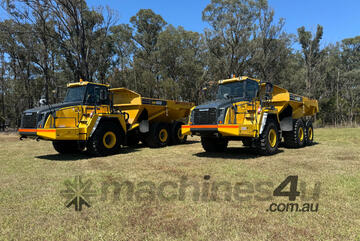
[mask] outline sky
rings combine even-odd
[[[304,26],[308,30],[315,32],[317,24],[323,25],[324,29],[323,41],[320,43],[324,46],[348,38],[354,37],[360,35],[360,28],[358,24],[360,23],[360,0],[268,0],[270,7],[274,9],[276,21],[280,18],[285,18],[285,23],[284,30],[288,33],[296,34],[299,27]],[[97,0],[87,0],[88,6],[93,7],[102,5],[107,6],[117,11],[119,15],[119,23],[129,23],[129,19],[137,13],[141,9],[150,8],[156,13],[161,15],[167,23],[177,26],[182,26],[187,30],[202,32],[208,25],[202,21],[202,10],[209,4],[211,0],[181,0],[177,1],[171,0],[105,0],[101,1]],[[4,11],[0,8],[0,21],[8,16]]]
[[[330,43],[335,43],[345,38],[355,37],[360,34],[360,28],[358,24],[360,23],[360,0],[345,0],[341,1],[337,0],[268,0],[270,6],[275,10],[275,19],[284,18],[285,22],[284,30],[289,33],[297,34],[297,28],[304,26],[308,30],[315,32],[317,24],[323,25],[324,29],[322,44],[326,45]],[[178,1],[170,0],[106,0],[102,1],[90,0],[86,0],[89,6],[107,5],[119,13],[119,23],[129,23],[130,17],[135,15],[140,9],[150,8],[156,13],[161,15],[167,23],[177,26],[182,26],[187,30],[201,32],[208,25],[202,21],[202,11],[210,2],[210,0],[182,0]]]

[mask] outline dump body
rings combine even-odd
[[[129,130],[133,130],[135,128],[139,126],[140,122],[146,112],[147,120],[151,123],[158,122],[167,123],[171,123],[175,120],[179,120],[184,119],[188,117],[190,113],[190,109],[194,106],[194,103],[186,102],[181,102],[170,100],[157,99],[151,98],[141,97],[141,95],[135,92],[125,88],[115,88],[110,90],[113,96],[113,107],[117,110],[128,113],[129,115],[128,123],[130,124]]]
[[[269,101],[269,105],[273,105],[278,113],[281,113],[288,105],[292,107],[292,118],[296,119],[308,116],[314,116],[318,111],[318,104],[317,100],[312,99],[291,93],[287,90],[278,86],[274,85],[273,88],[273,92],[271,100]],[[265,88],[265,84],[261,84],[262,88],[263,91]]]
[[[276,134],[278,139],[281,138],[281,132],[291,132],[294,128],[294,121],[300,120],[304,123],[318,112],[318,105],[317,101],[291,93],[285,89],[269,83],[264,83],[259,80],[244,76],[233,78],[219,81],[219,88],[216,100],[205,103],[196,107],[192,110],[188,124],[182,127],[182,134],[187,135],[198,135],[205,139],[208,138],[214,138],[226,140],[239,140],[248,141],[252,143],[257,142],[263,132],[267,127],[269,122],[276,126]]]

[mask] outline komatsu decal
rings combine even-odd
[[[155,105],[166,106],[167,104],[167,102],[163,100],[158,100],[150,99],[142,98],[142,104]]]
[[[301,101],[303,100],[302,97],[291,93],[290,93],[290,100],[295,101],[303,102]]]

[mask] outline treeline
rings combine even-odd
[[[1,98],[0,123],[6,122],[15,128],[19,123],[22,110],[36,106],[40,98],[44,98],[50,103],[60,102],[64,94],[66,83],[77,81],[81,78],[88,81],[109,83],[114,87],[126,87],[149,97],[166,98],[199,103],[213,97],[217,80],[235,76],[247,75],[277,84],[293,92],[318,99],[320,106],[320,112],[317,117],[318,123],[335,125],[356,124],[360,119],[360,36],[325,46],[321,42],[324,30],[319,24],[315,33],[299,28],[297,35],[288,34],[283,30],[284,20],[274,21],[274,11],[265,0],[212,0],[202,12],[203,21],[209,23],[209,28],[200,33],[186,30],[182,27],[175,27],[149,9],[142,9],[125,24],[118,24],[117,12],[109,8],[90,9],[84,0],[2,0],[2,7],[8,15],[0,24],[0,90]],[[293,48],[299,43],[300,49]]]

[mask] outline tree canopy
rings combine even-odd
[[[142,9],[126,23],[119,23],[116,10],[102,7],[91,8],[82,0],[2,0],[1,5],[10,17],[0,22],[0,122],[7,122],[14,127],[18,126],[21,113],[24,109],[35,107],[40,98],[44,98],[50,103],[61,102],[66,83],[78,81],[80,78],[94,82],[109,83],[114,87],[126,87],[148,97],[165,98],[200,103],[213,97],[217,80],[236,75],[247,75],[282,86],[292,92],[319,99],[320,109],[318,120],[320,124],[355,124],[359,122],[360,102],[360,35],[326,46],[322,43],[323,27],[319,25],[314,33],[299,26],[297,35],[290,35],[283,30],[285,19],[274,20],[274,11],[266,0],[211,0],[202,13],[202,19],[210,25],[202,32],[189,31],[180,26],[174,27],[151,9]],[[204,93],[203,88],[207,87],[208,91]]]

